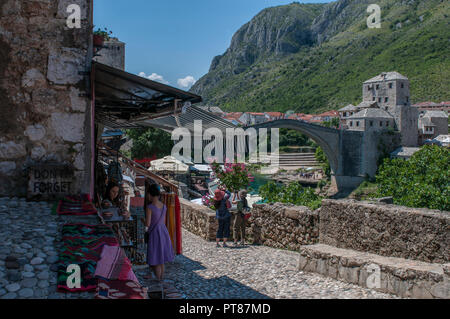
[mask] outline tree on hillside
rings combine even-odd
[[[152,128],[146,129],[137,129],[127,130],[127,134],[133,141],[133,145],[131,149],[131,155],[133,159],[141,159],[150,157],[155,156],[159,158],[170,155],[174,144],[171,139],[171,135],[163,130]]]

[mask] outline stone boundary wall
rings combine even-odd
[[[432,263],[448,263],[450,259],[450,213],[436,210],[422,209],[382,204],[371,204],[367,202],[357,202],[353,200],[324,200],[320,212],[320,243],[336,247],[377,254],[383,256],[411,259]]]
[[[386,257],[364,252],[338,248],[326,245],[318,244],[301,247],[298,267],[298,271],[314,272],[338,280],[358,285],[362,287],[374,289],[381,292],[394,294],[406,298],[446,299],[450,298],[450,264],[433,264],[412,260],[393,257]],[[379,273],[379,281],[373,276]]]
[[[215,219],[215,212],[201,205],[194,204],[187,200],[180,198],[181,214],[181,219],[183,228],[196,235],[206,240],[210,241],[215,240],[218,225]]]
[[[319,236],[319,216],[317,212],[312,212],[306,207],[287,206],[282,204],[253,205],[252,216],[247,222],[246,235],[247,242],[258,244],[262,244],[271,247],[298,251],[302,245],[307,245],[317,243]],[[207,208],[200,205],[194,204],[184,199],[180,199],[181,209],[181,216],[183,228],[209,241],[214,241],[216,235],[218,224],[215,218],[215,212]],[[233,238],[233,217],[231,223],[231,241]]]
[[[319,216],[318,212],[312,212],[309,208],[301,206],[290,206],[283,204],[278,203],[274,204],[258,204],[253,206],[252,215],[250,219],[250,234],[253,238],[253,242],[259,244],[275,248],[298,251],[302,245],[310,245],[318,242],[319,234]]]

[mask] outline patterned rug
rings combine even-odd
[[[62,199],[58,204],[56,211],[59,215],[73,215],[80,216],[93,215],[97,214],[97,210],[93,204],[91,200],[89,195],[85,194],[84,195],[72,196],[67,196]]]
[[[96,294],[95,299],[148,299],[147,289],[139,284],[133,281],[110,280],[99,278],[98,281],[98,286],[96,290]]]
[[[107,245],[112,246],[119,246],[118,242],[112,230],[109,226],[105,225],[67,224],[62,227],[62,238],[63,246],[59,253],[58,268],[58,278],[57,283],[59,291],[68,291],[73,292],[92,291],[96,289],[97,285],[97,281],[95,274],[97,263],[100,260],[103,247]],[[73,287],[67,281],[72,274],[67,272],[68,265],[78,265],[80,268],[80,275],[81,283],[80,287]]]

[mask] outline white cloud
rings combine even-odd
[[[187,89],[194,85],[196,81],[194,77],[192,76],[187,76],[184,78],[180,79],[179,78],[177,82],[179,87],[184,88],[182,89]]]
[[[162,75],[159,75],[155,73],[153,73],[150,75],[146,75],[146,73],[145,72],[141,72],[140,71],[139,76],[147,78],[153,81],[156,81],[164,84],[168,84],[170,83],[166,80],[164,78]]]

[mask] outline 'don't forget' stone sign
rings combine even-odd
[[[71,195],[74,182],[74,169],[66,165],[48,164],[42,164],[31,167],[29,173],[29,183],[27,196],[29,200],[50,200],[57,199],[65,195]]]

